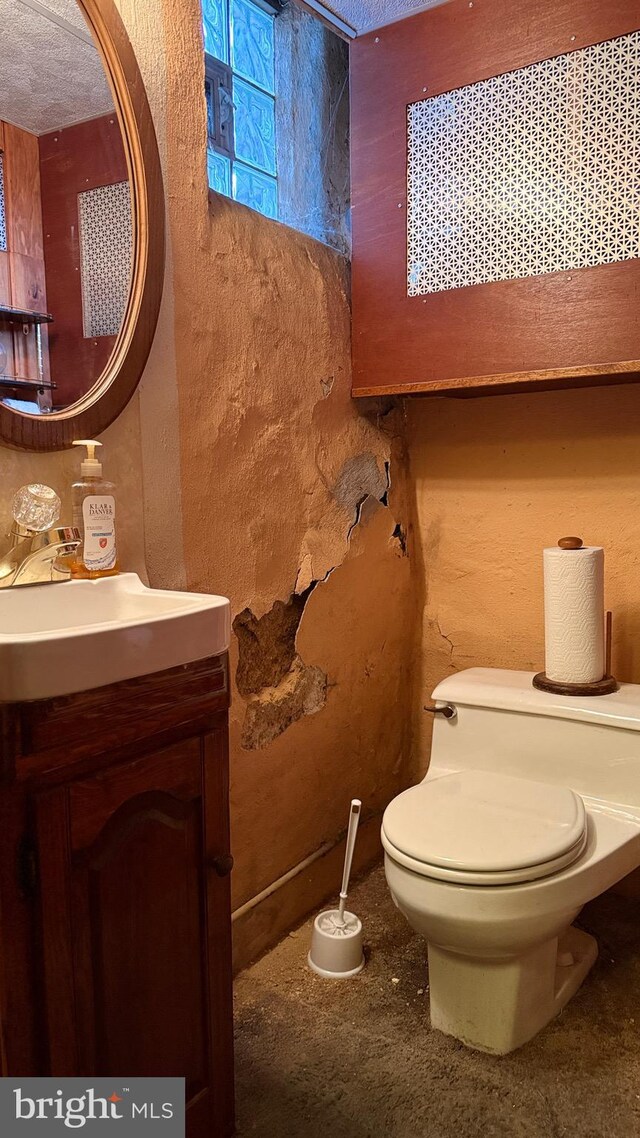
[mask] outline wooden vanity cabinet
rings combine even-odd
[[[228,790],[228,676],[226,655],[89,692],[45,701],[2,706],[2,783],[0,789],[0,989],[3,1075],[185,1076],[188,1138],[224,1138],[233,1132],[233,1088]]]

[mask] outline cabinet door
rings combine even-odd
[[[185,1076],[189,1138],[232,1132],[232,1076],[230,918],[228,852],[227,719],[220,730],[40,794],[35,801],[40,872],[44,993],[51,1075]]]

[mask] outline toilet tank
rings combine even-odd
[[[430,766],[426,778],[464,769],[481,769],[568,786],[585,797],[636,809],[640,806],[640,685],[621,684],[617,692],[604,696],[590,697],[557,696],[532,687],[533,673],[492,669],[469,669],[446,678],[434,689],[433,701],[452,704],[458,713],[451,719],[435,716]]]

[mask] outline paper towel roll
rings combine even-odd
[[[548,679],[566,683],[589,683],[603,679],[605,668],[604,627],[604,550],[600,547],[585,547],[578,549],[563,549],[555,547],[543,550],[545,627],[545,672]]]

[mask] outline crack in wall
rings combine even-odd
[[[407,534],[401,523],[397,523],[392,533],[392,539],[397,541],[403,556],[408,556],[407,541]]]
[[[363,508],[368,499],[369,495],[364,495],[356,504],[356,510],[354,519],[347,530],[346,540],[349,544],[353,531],[361,521],[362,513]]]
[[[447,634],[443,631],[442,627],[438,618],[436,618],[435,623],[439,633],[442,639],[448,644],[449,648],[449,655],[452,660],[455,650],[455,646],[453,642]]]
[[[389,505],[389,491],[391,486],[390,469],[390,461],[386,460],[384,464],[386,481],[386,486],[385,490],[379,499],[380,503],[386,507]]]

